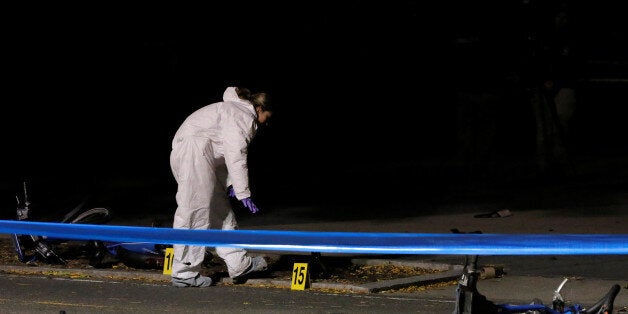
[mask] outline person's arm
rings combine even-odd
[[[248,146],[255,132],[255,122],[253,118],[243,113],[236,112],[236,114],[224,115],[222,131],[223,133],[223,147],[226,165],[228,170],[229,182],[232,186],[237,199],[241,200],[252,196],[249,185],[248,166],[247,158],[248,152]]]

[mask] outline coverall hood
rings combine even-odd
[[[238,95],[236,89],[236,87],[227,87],[224,92],[223,95],[223,101],[226,102],[234,102],[239,104],[240,105],[244,105],[244,107],[253,114],[254,118],[257,114],[253,105],[249,100],[241,99]]]
[[[244,101],[238,97],[238,95],[236,91],[236,87],[227,87],[223,94],[223,101]]]

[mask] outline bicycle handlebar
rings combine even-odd
[[[616,297],[621,289],[620,285],[614,284],[610,289],[600,300],[590,307],[591,308],[586,309],[584,313],[589,314],[595,314],[612,313],[613,311],[614,301]]]

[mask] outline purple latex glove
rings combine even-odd
[[[235,198],[236,197],[235,192],[232,186],[229,186],[228,189],[228,196],[231,197]]]
[[[241,200],[242,204],[247,208],[248,208],[251,213],[256,213],[259,211],[258,207],[254,204],[251,198],[248,197]]]

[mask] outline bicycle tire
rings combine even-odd
[[[99,207],[97,208],[92,208],[77,215],[70,223],[89,224],[104,224],[112,219],[112,215],[110,210],[106,208]]]

